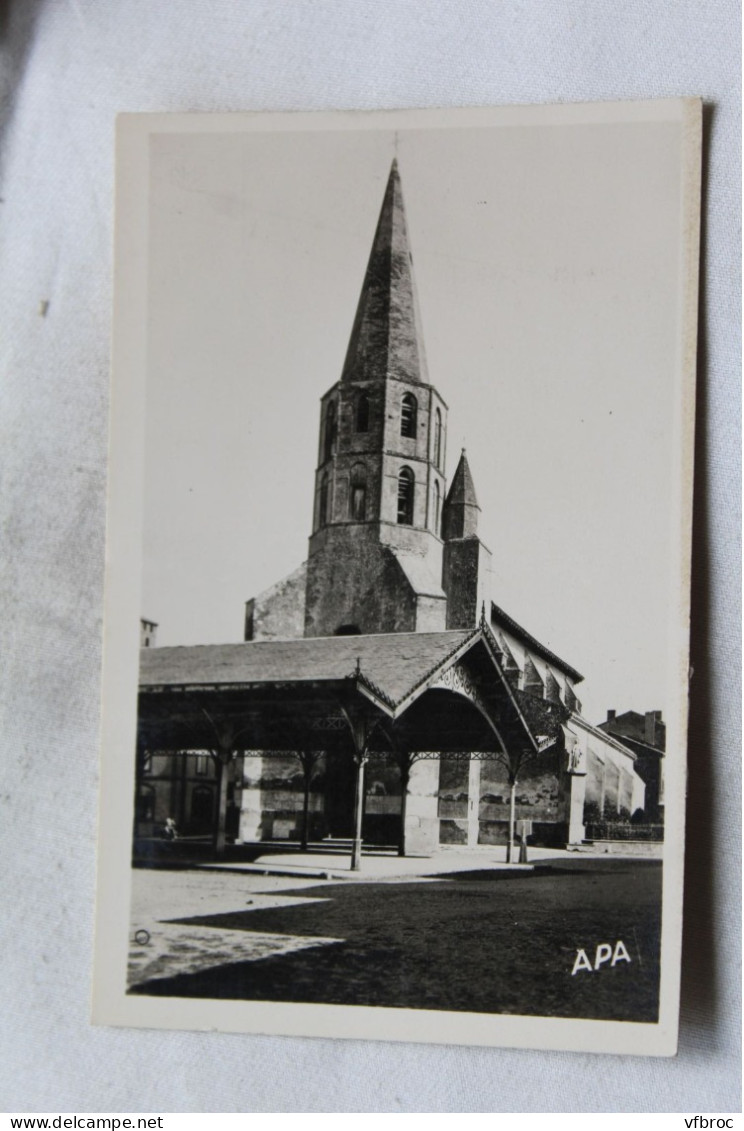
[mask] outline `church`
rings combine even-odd
[[[601,795],[606,813],[626,819],[644,810],[645,783],[635,768],[637,753],[618,736],[583,719],[577,688],[584,677],[502,610],[491,592],[491,552],[480,538],[480,506],[465,449],[459,453],[453,475],[447,480],[447,401],[429,380],[399,170],[393,161],[340,379],[321,397],[317,463],[307,560],[274,585],[246,602],[244,644],[156,648],[150,631],[142,649],[137,804],[141,827],[173,814],[187,833],[213,824],[235,843],[351,838],[358,844],[398,845],[400,851],[427,854],[445,845],[513,844],[516,820],[533,843],[560,846],[582,844],[587,801]]]

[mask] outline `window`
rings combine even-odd
[[[201,776],[208,774],[208,759],[207,755],[197,755],[195,761],[195,770],[196,774]]]
[[[321,480],[319,500],[319,526],[325,526],[329,519],[329,482],[328,475],[324,473]]]
[[[356,424],[356,432],[361,433],[366,433],[369,429],[369,399],[366,393],[361,393],[357,401]]]
[[[403,466],[398,477],[398,503],[397,520],[398,524],[413,525],[414,488],[415,482],[414,475],[411,469]]]
[[[441,470],[442,426],[442,418],[440,410],[436,408],[435,415],[434,440],[434,463],[437,468]]]
[[[403,394],[401,405],[401,425],[400,432],[403,437],[415,438],[417,426],[417,402],[415,397],[409,393]]]
[[[439,535],[440,517],[440,489],[438,481],[435,479],[434,486],[434,532]]]
[[[337,426],[336,405],[335,401],[330,401],[327,406],[326,410],[324,436],[324,462],[329,460],[335,452],[337,433]]]
[[[359,463],[352,466],[350,480],[350,517],[356,521],[364,521],[366,517],[366,488],[367,470],[364,464]]]

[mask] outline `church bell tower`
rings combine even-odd
[[[340,380],[322,398],[312,534],[310,538],[305,607],[305,636],[438,630],[446,627],[446,598],[442,586],[442,511],[445,495],[446,404],[429,382],[399,173],[396,160],[390,172]]]

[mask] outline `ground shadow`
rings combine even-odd
[[[308,903],[178,919],[183,927],[208,927],[318,939],[318,944],[291,953],[138,984],[131,992],[145,995],[308,1002],[655,1022],[658,1015],[658,995],[661,868],[658,863],[594,862],[581,868],[517,874],[510,883],[501,882],[507,871],[459,882],[450,878],[420,883],[327,884],[301,890]],[[573,973],[578,951],[583,948],[592,964],[600,944],[614,946],[621,940],[629,958]]]

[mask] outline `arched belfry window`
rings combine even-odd
[[[409,467],[404,467],[399,471],[398,482],[398,499],[397,520],[398,524],[412,525],[413,521],[415,480],[413,471]]]
[[[434,484],[434,532],[439,536],[440,520],[440,504],[441,503],[439,482],[435,479]]]
[[[400,430],[401,436],[406,437],[415,438],[417,426],[417,402],[415,397],[410,392],[403,395],[401,403],[401,425]]]
[[[369,399],[367,394],[363,392],[358,397],[356,409],[356,433],[366,433],[369,429]]]
[[[328,404],[326,409],[324,435],[324,462],[329,460],[335,452],[337,433],[337,425],[336,402],[332,400]]]
[[[441,470],[442,442],[442,418],[440,410],[437,408],[435,412],[434,441],[434,463],[437,468]]]
[[[318,523],[320,527],[326,525],[329,519],[329,478],[326,472],[324,473],[321,480],[319,496],[319,514]]]
[[[351,468],[350,485],[350,517],[357,521],[364,521],[366,517],[367,471],[365,464],[357,463]]]

